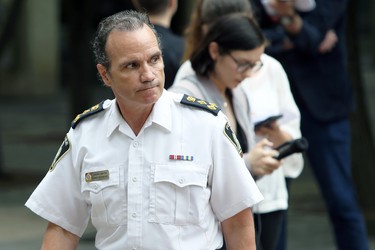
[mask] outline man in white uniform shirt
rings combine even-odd
[[[49,222],[42,245],[42,249],[76,249],[90,218],[97,231],[95,244],[98,249],[216,249],[221,247],[224,235],[228,249],[255,249],[254,228],[250,207],[263,199],[241,157],[241,149],[224,116],[215,105],[184,95],[170,93],[164,90],[164,67],[158,39],[146,15],[131,11],[124,11],[104,19],[100,24],[93,44],[99,73],[105,85],[112,89],[115,99],[102,102],[76,117],[47,174],[28,200],[25,205]]]

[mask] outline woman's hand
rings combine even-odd
[[[256,176],[260,176],[268,174],[271,174],[274,170],[278,169],[282,162],[277,160],[272,157],[278,154],[278,151],[272,149],[273,145],[273,143],[267,139],[263,139],[263,140],[257,143],[254,148],[251,149],[249,153],[249,159],[251,166],[251,171],[252,175]]]
[[[256,135],[267,138],[267,139],[273,143],[274,147],[277,147],[282,144],[293,139],[289,134],[280,129],[280,127],[277,122],[278,121],[273,121],[266,126],[262,126],[258,129],[255,131]]]
[[[283,0],[285,1],[279,0],[270,0],[268,3],[271,7],[275,11],[278,16],[291,16],[295,14],[294,5],[295,0]]]

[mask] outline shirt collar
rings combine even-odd
[[[112,99],[114,100],[111,100],[111,105],[109,113],[107,127],[107,131],[106,136],[109,137],[115,129],[119,127],[121,123],[125,122],[124,121],[123,117],[122,117],[116,102],[116,99]]]
[[[171,132],[172,126],[171,103],[173,101],[168,91],[164,90],[160,98],[155,104],[151,113],[144,126],[148,126],[153,123],[157,124],[162,127]],[[108,120],[107,131],[106,136],[108,137],[112,134],[114,130],[120,126],[120,124],[125,122],[120,112],[117,104],[114,98],[109,105],[111,105]]]
[[[172,127],[171,101],[172,102],[173,101],[169,92],[165,90],[164,90],[161,96],[157,102],[155,104],[152,112],[151,113],[149,118],[150,122],[157,124],[169,131],[171,131]]]

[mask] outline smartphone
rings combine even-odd
[[[271,116],[261,121],[254,123],[254,128],[255,130],[259,129],[259,128],[264,126],[266,127],[270,125],[270,123],[271,123],[279,119],[284,115],[281,114],[279,115]]]

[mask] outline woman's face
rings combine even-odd
[[[220,55],[218,44],[214,42],[210,44],[210,54],[215,63],[214,69],[209,75],[210,79],[222,90],[226,88],[234,88],[240,84],[245,78],[250,77],[257,73],[262,66],[262,62],[260,60],[261,56],[264,52],[265,46],[263,45],[255,49],[251,50],[235,50],[231,51],[227,54]]]

